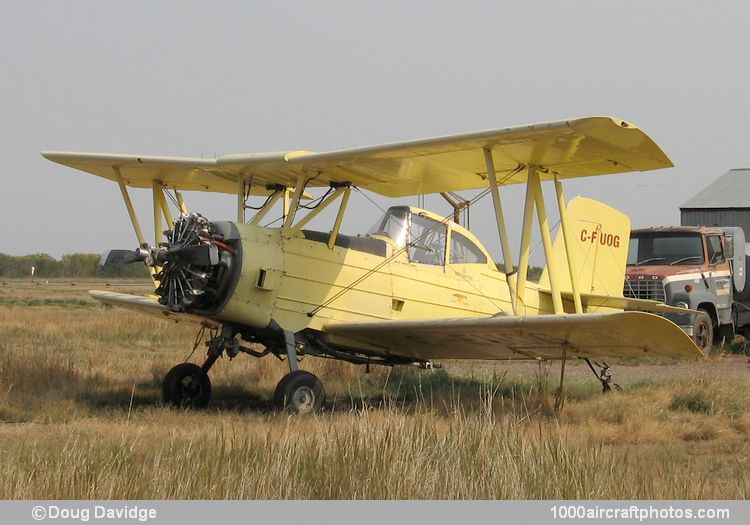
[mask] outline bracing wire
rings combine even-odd
[[[436,221],[436,225],[431,228],[425,230],[418,238],[411,241],[378,264],[369,270],[363,275],[324,302],[317,306],[308,313],[309,318],[313,316],[319,311],[329,305],[343,295],[353,289],[366,279],[377,272],[386,265],[423,239],[435,232],[439,226],[445,226],[452,221],[453,214],[443,217],[440,221]],[[468,201],[467,207],[477,203],[489,193],[489,188]],[[358,189],[354,188],[367,197],[373,204],[384,212],[380,206]],[[516,173],[519,170],[514,170],[504,180]]]
[[[453,214],[444,217],[433,227],[424,231],[419,238],[408,243],[383,261],[369,270],[363,275],[345,287],[326,301],[317,306],[307,314],[310,318],[318,312],[345,294],[353,289],[366,279],[377,272],[382,268],[415,244],[434,232],[438,226],[445,225],[452,221]],[[468,201],[467,208],[475,204],[485,197],[491,192],[491,188],[487,188]],[[498,181],[498,186],[525,168],[525,165],[519,165],[517,168],[508,173],[505,177]],[[364,193],[356,187],[353,188],[359,192],[378,208],[385,213],[386,211]],[[542,241],[539,241],[530,252],[530,256],[538,247]],[[553,230],[559,225],[560,221],[556,222],[551,229]],[[493,301],[480,291],[480,294],[492,302]]]

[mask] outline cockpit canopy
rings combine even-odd
[[[422,210],[405,206],[390,207],[368,232],[368,236],[381,236],[389,238],[400,248],[407,248],[408,256],[411,262],[441,266],[445,265],[449,233],[450,238],[449,264],[486,264],[488,260],[486,253],[466,235],[456,230],[461,227],[456,226],[448,227],[448,221],[442,220],[437,220]]]

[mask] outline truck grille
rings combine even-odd
[[[652,300],[661,302],[665,302],[665,291],[661,280],[656,280],[646,279],[640,280],[626,279],[625,281],[623,293],[624,297]]]

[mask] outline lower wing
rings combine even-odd
[[[323,329],[329,333],[332,344],[363,343],[388,355],[412,358],[420,360],[441,359],[511,359],[581,357],[641,357],[646,356],[703,357],[702,352],[678,326],[663,317],[645,312],[616,312],[607,313],[525,316],[499,316],[487,318],[470,318],[415,321],[392,321],[327,325]]]
[[[88,292],[95,299],[105,304],[111,305],[154,316],[164,320],[170,320],[176,322],[188,322],[196,324],[212,329],[217,329],[220,327],[219,323],[207,318],[195,315],[184,313],[173,312],[169,310],[155,299],[147,297],[103,291],[92,290]]]

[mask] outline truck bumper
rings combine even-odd
[[[668,319],[677,325],[688,335],[692,337],[693,335],[694,315],[673,314],[669,314],[664,314],[664,317]]]

